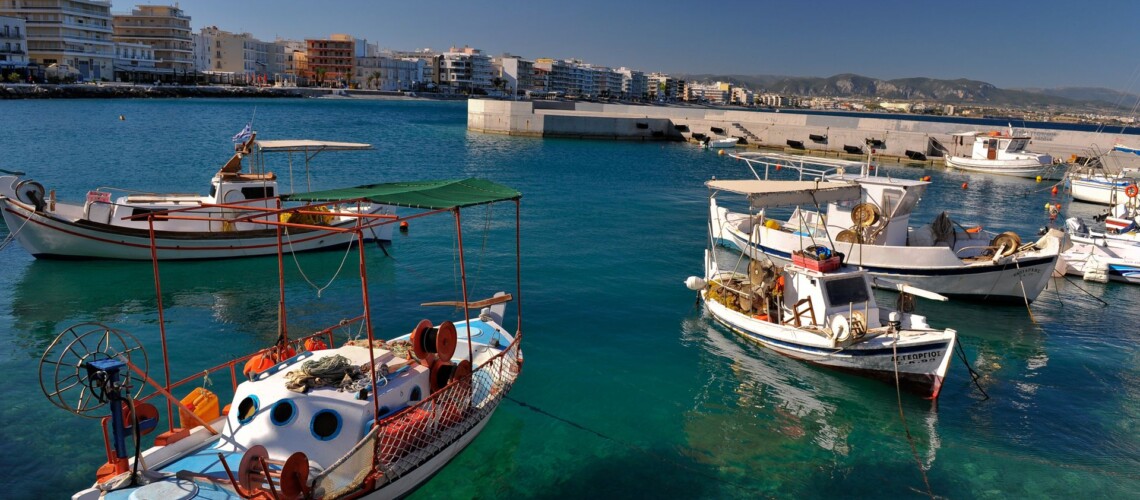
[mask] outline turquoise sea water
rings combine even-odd
[[[953,498],[1060,497],[1133,497],[1140,488],[1140,410],[1139,287],[1058,280],[1032,305],[1032,318],[1024,307],[969,303],[919,304],[935,325],[955,328],[989,398],[982,398],[962,363],[955,360],[937,405],[904,394],[900,402],[892,386],[810,367],[743,341],[706,318],[681,281],[700,272],[707,207],[706,179],[746,176],[743,164],[685,144],[527,139],[468,133],[464,103],[340,100],[9,100],[0,105],[6,120],[0,143],[0,168],[27,172],[66,200],[99,186],[200,193],[231,151],[230,139],[256,112],[254,127],[264,139],[306,138],[373,143],[375,151],[321,156],[315,161],[314,189],[407,179],[479,176],[523,191],[523,297],[526,365],[520,380],[479,439],[415,494],[419,497],[921,497],[928,493]],[[82,321],[99,321],[136,334],[152,353],[152,373],[158,373],[157,317],[151,270],[147,263],[35,261],[15,243],[0,252],[0,424],[0,488],[6,498],[60,498],[90,484],[103,453],[98,421],[72,416],[43,398],[36,369],[40,354],[59,330]],[[270,343],[275,336],[276,260],[271,258],[163,265],[162,280],[175,377]],[[453,260],[427,258],[451,247],[449,220],[417,221],[384,253],[372,251],[368,263],[379,334],[389,337],[436,313],[412,305],[451,294]],[[965,224],[1016,230],[1027,240],[1049,222],[1042,208],[1051,195],[1034,181],[980,177],[892,164],[880,166],[885,175],[935,178],[915,220],[926,222],[945,209]],[[287,285],[294,332],[335,321],[356,311],[356,281],[342,276],[320,296],[292,270]],[[335,274],[342,253],[326,252],[299,258],[309,277],[322,284]],[[480,290],[511,286],[510,269],[488,261],[474,272]],[[503,208],[492,212],[492,233],[510,225],[514,211]],[[488,220],[475,211],[466,224],[479,228]],[[1065,210],[1089,216],[1098,209],[1079,205]],[[510,253],[492,244],[486,254]]]

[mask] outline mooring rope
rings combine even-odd
[[[900,419],[902,423],[904,432],[911,449],[913,458],[914,458],[926,487],[926,493],[931,499],[936,498],[931,487],[926,473],[920,458],[912,435],[909,430],[909,426],[906,419],[902,404],[901,385],[898,369],[897,345],[899,340],[901,340],[901,332],[898,332],[895,340],[892,344],[894,374],[896,385],[896,395]]]
[[[719,483],[727,484],[746,492],[757,493],[754,488],[710,474],[701,470],[647,449],[641,446],[615,438],[571,420],[554,414],[550,412],[514,398],[509,395],[504,395],[503,398],[512,402],[523,408],[527,409],[603,439],[626,447],[663,462],[688,471],[694,474]]]
[[[284,227],[284,232],[289,245],[289,250],[292,257],[299,272],[305,281],[317,291],[317,297],[320,298],[324,290],[328,288],[336,280],[343,268],[348,256],[351,252],[352,246],[352,240],[347,243],[345,253],[335,273],[324,286],[318,286],[307,276],[297,258],[295,249],[294,249],[288,227]],[[362,240],[359,244],[363,244]],[[355,233],[353,237],[355,240]]]
[[[981,377],[972,367],[969,363],[961,343],[959,340],[956,344],[956,351],[970,374],[975,385],[984,397],[983,401],[990,398],[986,392],[982,387],[979,381]]]
[[[20,226],[15,230],[17,231],[12,232],[0,242],[0,250],[2,250],[13,241],[19,233],[30,220],[32,216],[28,216]]]

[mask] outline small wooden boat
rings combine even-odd
[[[520,294],[497,293],[483,301],[470,299],[464,264],[461,208],[503,202],[514,203],[517,223],[520,194],[511,188],[476,179],[368,185],[349,190],[357,196],[345,198],[345,190],[293,195],[291,200],[317,204],[288,209],[291,215],[311,212],[326,199],[346,199],[427,210],[414,215],[446,214],[455,218],[457,254],[442,256],[458,263],[457,276],[445,279],[456,286],[455,300],[431,302],[424,306],[448,306],[458,320],[408,322],[410,333],[385,341],[374,337],[364,252],[370,245],[358,245],[363,311],[314,333],[291,339],[286,321],[285,280],[283,275],[276,343],[269,348],[235,358],[222,353],[223,364],[204,370],[169,368],[166,328],[209,328],[205,325],[179,325],[177,320],[159,321],[164,375],[149,374],[146,352],[131,334],[102,324],[87,323],[68,328],[47,349],[40,363],[40,381],[48,400],[69,412],[102,419],[102,427],[90,430],[105,437],[107,462],[99,468],[94,485],[72,496],[78,500],[146,498],[277,499],[401,498],[429,479],[478,436],[518,377],[521,367],[521,309],[516,319],[505,316],[506,305]],[[194,383],[206,375],[230,380],[221,396]],[[331,226],[319,228],[326,233],[346,233],[359,242],[366,230],[359,224],[344,228]],[[269,221],[265,224],[299,229],[302,223]],[[180,381],[171,381],[170,371],[196,374]],[[159,318],[163,317],[161,290],[156,276]],[[505,327],[510,318],[518,325],[512,333]],[[339,214],[367,219],[369,213]],[[517,230],[511,248],[520,249]],[[507,277],[518,287],[518,277]]]

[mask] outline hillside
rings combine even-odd
[[[884,80],[853,74],[841,74],[826,78],[765,75],[679,75],[677,77],[692,81],[724,81],[747,87],[755,91],[812,97],[857,97],[935,101],[948,104],[966,104],[1018,108],[1028,107],[1082,109],[1131,109],[1136,101],[1137,96],[1099,88],[1037,89],[1002,89],[985,82],[965,79],[945,80],[926,78],[909,78]]]

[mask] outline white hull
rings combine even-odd
[[[1140,285],[1140,246],[1119,242],[1112,244],[1101,235],[1086,237],[1070,235],[1073,246],[1062,254],[1057,266],[1058,271],[1071,275],[1078,276],[1091,281],[1113,281]]]
[[[725,139],[720,139],[712,140],[709,142],[707,147],[712,148],[734,148],[738,143],[738,138],[727,138]]]
[[[875,277],[900,282],[945,295],[971,299],[994,299],[1020,302],[1025,300],[1032,301],[1045,289],[1057,261],[1060,242],[1054,238],[1046,249],[996,259],[988,258],[962,259],[948,246],[907,246],[865,245],[837,242],[834,251],[844,253],[846,264],[862,267]],[[739,250],[755,260],[766,256],[781,265],[790,262],[791,253],[813,243],[810,239],[793,233],[756,224],[751,237],[739,229],[749,216],[730,212],[714,203],[710,206],[712,210],[713,237],[721,244]],[[987,246],[988,238],[969,240],[970,235],[963,234],[955,247],[960,250]]]
[[[33,207],[9,198],[0,197],[0,211],[13,236],[28,252],[37,257],[83,259],[95,258],[133,260],[151,260],[151,242],[147,229],[127,228],[66,218],[43,212],[35,212]],[[215,232],[157,231],[155,241],[159,260],[188,260],[277,255],[277,237],[274,229],[219,231]],[[285,251],[307,251],[344,246],[353,241],[352,233],[335,233],[324,231],[309,231],[284,237]],[[385,224],[364,230],[365,240],[391,240],[392,224]],[[353,218],[333,226],[352,227],[356,223]]]
[[[949,364],[956,336],[954,330],[917,330],[903,331],[902,335],[882,334],[838,349],[825,337],[790,326],[758,320],[732,310],[714,300],[709,300],[707,291],[702,291],[705,306],[715,319],[737,333],[783,355],[822,366],[886,380],[893,383],[896,371],[901,384],[929,398],[937,398]]]
[[[1081,176],[1071,179],[1071,195],[1076,200],[1091,203],[1107,205],[1114,205],[1128,201],[1125,192],[1125,188],[1132,184],[1132,180],[1122,180],[1114,178]]]
[[[949,156],[944,160],[947,166],[961,170],[980,173],[1013,176],[1027,178],[1035,178],[1039,176],[1048,180],[1060,180],[1064,170],[1051,164],[1042,164],[1036,159],[1004,160],[994,160],[976,159],[954,156]]]

